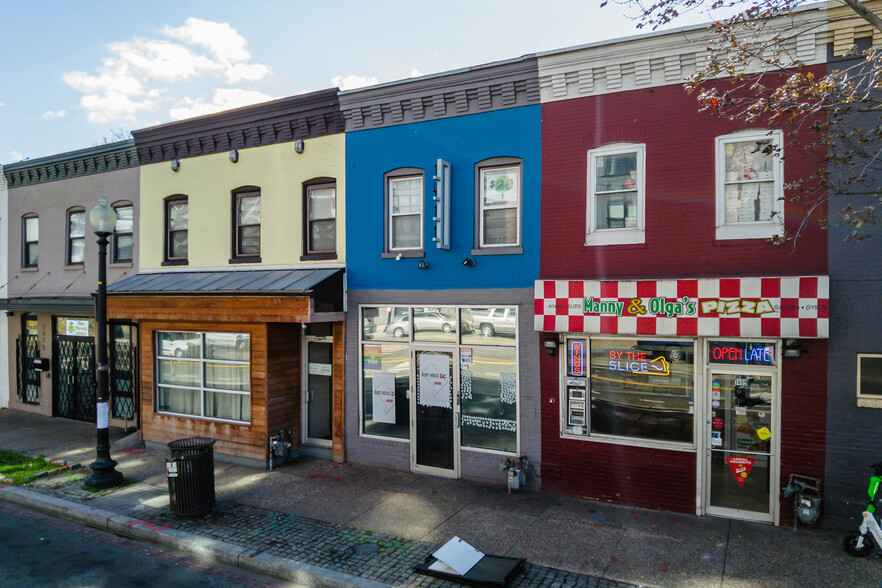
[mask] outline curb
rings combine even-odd
[[[191,553],[214,561],[260,574],[321,588],[380,588],[387,585],[265,553],[252,555],[253,549],[241,547],[111,512],[46,495],[14,486],[0,485],[0,502],[10,503],[127,537]]]

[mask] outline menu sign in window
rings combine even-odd
[[[776,354],[775,344],[762,342],[736,341],[709,341],[708,362],[713,364],[761,366],[774,367]]]

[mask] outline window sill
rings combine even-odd
[[[690,444],[678,442],[664,441],[597,435],[576,435],[567,433],[562,431],[559,436],[563,439],[629,446],[659,450],[685,452],[694,453],[696,450],[694,444]]]
[[[119,261],[117,262],[113,262],[108,265],[109,268],[133,268],[133,261]]]
[[[857,397],[857,406],[865,408],[882,408],[882,398],[877,398]]]
[[[387,259],[396,259],[400,254],[402,258],[418,258],[425,257],[425,251],[422,249],[414,249],[410,250],[388,251],[382,253],[380,258]]]
[[[302,255],[300,258],[301,261],[319,261],[336,260],[337,256],[336,252],[328,252],[326,253],[311,253]]]
[[[645,230],[621,229],[611,229],[598,231],[586,234],[585,246],[630,245],[645,245]]]
[[[161,265],[162,267],[175,266],[184,266],[188,265],[188,259],[182,259],[180,260],[167,260],[162,262]]]
[[[474,256],[501,255],[519,255],[523,254],[523,247],[517,246],[505,246],[503,247],[495,247],[497,248],[488,247],[477,249],[472,249],[470,254]]]
[[[35,266],[33,267],[24,267],[20,268],[21,273],[22,272],[37,272],[39,271],[39,267]]]
[[[81,264],[69,264],[64,266],[64,271],[83,271],[84,269],[84,264],[80,263]]]
[[[239,257],[230,258],[228,264],[238,264],[261,263],[263,259],[259,256],[243,256]]]
[[[715,241],[748,240],[755,240],[759,239],[766,240],[770,239],[783,232],[783,226],[777,223],[761,223],[763,224],[735,226],[720,226],[716,228],[715,237]]]

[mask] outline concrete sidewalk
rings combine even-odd
[[[91,492],[81,488],[85,472],[49,477],[21,487],[0,487],[0,498],[107,529],[116,533],[175,547],[308,585],[337,586],[439,586],[448,584],[412,573],[412,567],[455,534],[486,553],[526,558],[529,565],[513,586],[714,586],[731,587],[882,586],[882,558],[851,559],[841,548],[842,534],[803,529],[799,531],[724,519],[666,513],[534,493],[508,493],[502,481],[494,487],[347,464],[340,465],[304,457],[272,473],[218,462],[215,471],[218,508],[213,515],[184,522],[169,514],[164,452],[114,446],[112,454],[129,484],[109,491]],[[92,425],[42,417],[17,411],[0,410],[0,448],[88,465],[94,458],[95,433]],[[111,429],[111,439],[117,443],[123,432]]]

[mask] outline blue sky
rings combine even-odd
[[[281,1],[230,2],[226,0],[194,1],[67,2],[57,1],[3,3],[4,28],[0,42],[0,164],[46,156],[100,144],[118,129],[136,129],[253,103],[336,86],[344,89],[465,67],[537,52],[638,34],[635,23],[622,14],[619,4],[600,8],[598,0],[446,0],[442,2],[392,0],[319,2]],[[682,27],[709,19],[697,13],[675,24]]]

